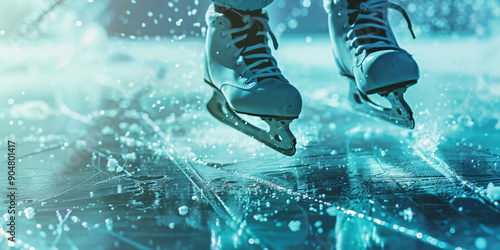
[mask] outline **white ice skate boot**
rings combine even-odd
[[[419,69],[417,64],[410,54],[399,46],[389,25],[387,16],[388,8],[392,8],[402,13],[406,20],[412,35],[411,23],[405,11],[399,6],[386,0],[325,0],[325,7],[329,16],[329,25],[335,58],[342,74],[350,80],[350,94],[349,98],[353,106],[357,110],[407,128],[413,129],[415,125],[411,109],[402,96],[407,88],[416,83],[419,78]],[[368,94],[379,94],[391,103],[392,108],[383,107],[369,99]]]
[[[214,90],[214,95],[207,105],[208,110],[216,118],[230,126],[257,139],[272,148],[286,155],[294,155],[296,140],[289,128],[289,123],[298,117],[301,111],[302,103],[300,93],[282,75],[268,45],[268,33],[271,37],[275,48],[277,48],[277,41],[269,27],[267,14],[261,10],[253,11],[242,11],[218,7],[217,13],[214,6],[212,4],[206,15],[208,25],[205,61],[205,80]],[[240,113],[260,117],[270,126],[269,131],[264,130],[250,124],[235,113]]]

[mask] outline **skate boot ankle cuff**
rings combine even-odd
[[[216,12],[222,14],[228,18],[231,22],[232,24],[232,28],[244,27],[245,23],[242,18],[244,16],[263,17],[267,18],[268,17],[264,14],[262,9],[255,10],[251,11],[247,10],[246,11],[242,10],[238,10],[233,8],[227,8],[214,4],[214,8]]]
[[[347,1],[348,5],[348,8],[351,9],[355,9],[359,8],[359,6],[361,3],[367,1],[365,0],[349,0]]]
[[[262,9],[252,10],[241,10],[233,9],[236,10],[243,15],[257,16],[262,15]],[[223,7],[216,4],[214,4],[214,8],[217,13],[226,14],[226,11],[230,9],[230,8]]]
[[[220,6],[216,4],[214,4],[214,8],[217,13],[219,13],[223,14],[227,9],[227,8]]]

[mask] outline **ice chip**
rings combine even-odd
[[[337,216],[338,214],[338,209],[337,209],[334,207],[330,207],[326,209],[326,212],[331,216]]]
[[[179,214],[182,216],[186,215],[189,211],[189,208],[186,206],[183,206],[179,207]]]
[[[113,227],[113,220],[108,218],[108,219],[105,220],[106,225],[106,229],[109,231],[112,231]]]
[[[408,208],[403,211],[404,217],[404,219],[410,222],[412,221],[414,213],[413,212],[410,206],[409,208]]]
[[[116,168],[116,172],[119,173],[123,171],[125,169],[121,166],[119,166]]]
[[[116,159],[115,159],[111,157],[111,158],[108,159],[107,168],[107,170],[111,172],[115,172],[119,166],[119,165]]]
[[[298,232],[300,230],[301,222],[299,221],[290,221],[290,224],[289,222],[288,226],[292,232]]]
[[[489,183],[486,189],[485,190],[486,193],[492,202],[500,200],[500,186],[496,186],[492,183]]]
[[[122,155],[122,158],[126,160],[133,161],[135,161],[137,156],[136,157],[136,153],[134,152],[131,153]]]
[[[35,215],[36,214],[34,208],[30,207],[29,207],[25,209],[24,210],[24,214],[27,219],[32,219]]]

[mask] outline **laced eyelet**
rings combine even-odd
[[[263,78],[274,77],[280,77],[281,73],[277,67],[277,63],[271,53],[268,43],[267,35],[269,34],[273,40],[273,45],[277,50],[277,41],[269,26],[267,17],[244,15],[240,14],[245,25],[236,29],[221,29],[218,35],[222,37],[226,36],[224,43],[220,45],[222,50],[226,49],[225,55],[229,57],[233,53],[233,61],[230,65],[235,65],[240,75],[238,77],[240,83],[251,87],[259,77]],[[254,54],[259,56],[250,57],[250,61],[246,62],[243,54],[247,55]],[[254,37],[264,37],[265,41],[261,42]],[[253,78],[245,79],[247,74],[251,74]],[[265,49],[266,53],[262,52],[258,53],[258,49]],[[238,32],[236,35],[234,32]]]

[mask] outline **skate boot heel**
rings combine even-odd
[[[413,113],[403,96],[407,89],[407,88],[413,84],[403,84],[403,83],[395,88],[391,88],[377,93],[388,100],[391,105],[391,108],[384,107],[374,102],[365,94],[359,90],[354,79],[349,78],[349,82],[350,86],[348,99],[353,108],[357,111],[368,115],[368,117],[372,116],[395,124],[396,125],[410,129],[415,128],[415,122],[413,118]]]
[[[215,118],[229,126],[245,134],[250,135],[255,139],[263,143],[277,151],[288,156],[294,155],[296,151],[295,147],[297,142],[295,137],[288,126],[293,119],[281,119],[278,117],[262,117],[261,119],[269,125],[269,130],[265,130],[251,124],[239,116],[229,105],[226,99],[220,90],[209,81],[205,80],[206,83],[213,88],[213,95],[207,104],[207,108],[210,114]]]

